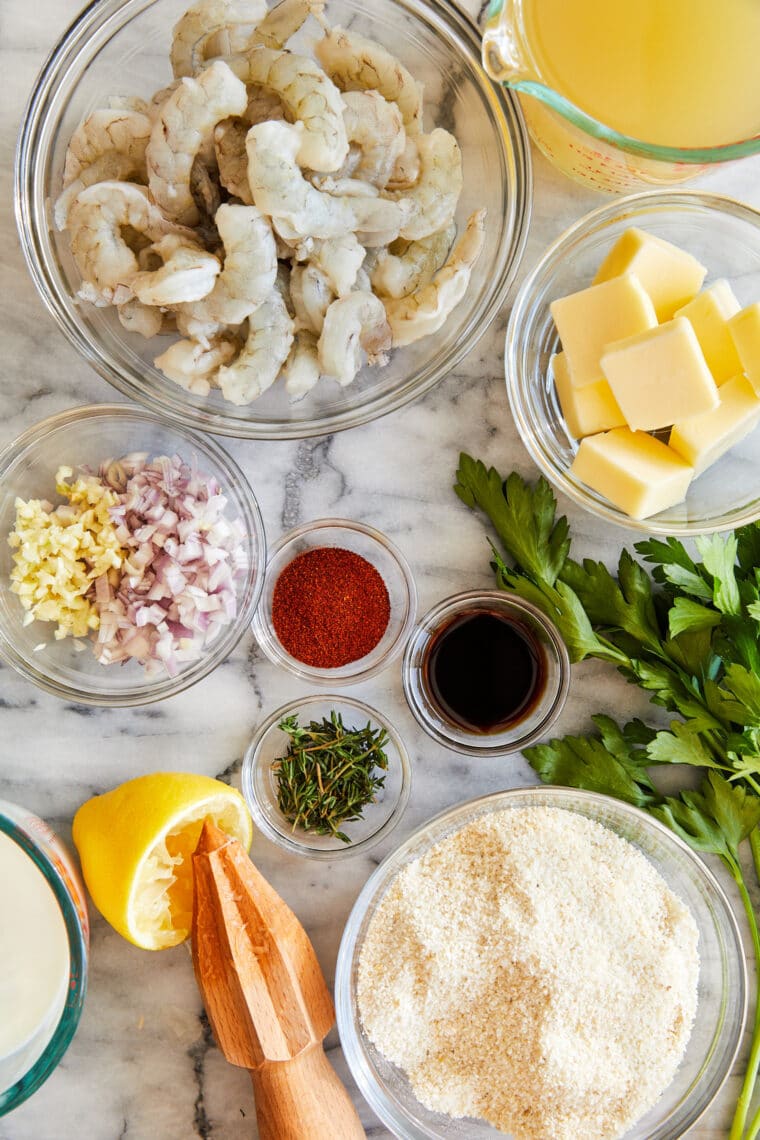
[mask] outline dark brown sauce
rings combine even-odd
[[[532,633],[525,625],[499,611],[472,610],[458,615],[433,635],[423,661],[423,676],[430,698],[444,718],[471,732],[486,734],[496,734],[522,721],[535,709],[545,689],[546,673],[544,652]]]

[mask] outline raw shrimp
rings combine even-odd
[[[288,357],[294,336],[294,327],[281,291],[276,286],[267,299],[248,317],[248,332],[246,342],[236,360],[229,366],[223,366],[218,371],[216,379],[224,397],[234,404],[240,406],[248,404],[261,395],[274,383]]]
[[[146,188],[129,183],[108,181],[90,186],[79,194],[69,213],[69,228],[71,232],[71,250],[83,280],[79,295],[97,305],[122,303],[132,296],[131,283],[140,270],[136,254],[127,243],[122,230],[131,229],[153,241],[158,241],[168,234],[179,234],[192,241],[193,233],[168,221],[151,199]]]
[[[320,365],[317,349],[317,337],[312,333],[303,329],[297,331],[288,357],[282,369],[286,390],[292,402],[302,399],[316,384],[320,377]]]
[[[220,120],[242,113],[247,103],[247,93],[244,85],[223,61],[215,61],[196,78],[186,78],[161,106],[158,117],[153,127],[146,152],[149,187],[156,202],[170,218],[188,225],[197,224],[200,214],[191,195],[190,178],[193,163],[204,142],[210,141],[213,147],[213,129]]]
[[[57,229],[61,231],[67,229],[69,212],[75,200],[84,189],[91,185],[105,181],[124,181],[135,182],[145,177],[145,162],[120,153],[110,152],[103,155],[88,166],[84,167],[77,178],[66,186],[57,199],[54,206],[54,221]]]
[[[388,249],[380,251],[370,275],[373,289],[380,297],[403,298],[427,285],[445,262],[456,234],[456,225],[452,222],[448,227],[419,241],[407,243],[405,250],[395,253]]]
[[[344,93],[344,120],[349,143],[358,144],[362,153],[352,176],[381,188],[386,185],[395,165],[405,148],[406,138],[401,112],[397,104],[386,100],[377,90],[363,91],[348,91]]]
[[[267,15],[267,0],[201,0],[186,11],[174,27],[171,51],[171,63],[175,77],[190,76],[202,67],[211,39],[224,37],[225,43],[218,45],[221,49],[220,55],[245,50],[253,30]]]
[[[386,185],[386,190],[405,190],[411,188],[418,180],[420,173],[420,162],[419,151],[414,138],[407,134],[404,149],[397,160]]]
[[[246,148],[246,137],[249,127],[246,121],[240,117],[230,117],[217,125],[214,132],[215,150],[218,167],[220,182],[229,193],[246,205],[253,206],[253,198],[248,181],[248,158]]]
[[[63,177],[64,188],[81,177],[84,170],[105,156],[111,154],[122,155],[131,160],[137,172],[142,174],[142,180],[146,177],[145,153],[151,132],[151,119],[144,113],[132,110],[111,108],[95,110],[77,127],[72,136],[66,152]]]
[[[141,272],[134,277],[131,284],[133,293],[144,305],[173,306],[184,302],[197,301],[206,296],[212,289],[221,269],[220,260],[193,241],[171,234],[154,243],[152,250],[164,261],[160,268]]]
[[[328,308],[318,343],[318,354],[322,372],[334,378],[343,386],[352,382],[361,366],[365,351],[369,364],[385,364],[387,360],[386,352],[391,348],[391,331],[382,301],[371,292],[357,291],[335,301]]]
[[[342,91],[377,90],[386,100],[397,104],[401,112],[407,133],[417,135],[422,129],[423,103],[423,87],[391,53],[370,39],[336,25],[315,45],[314,52],[327,73]]]
[[[137,333],[147,339],[157,335],[161,332],[164,322],[164,315],[159,308],[145,305],[134,297],[116,308],[119,321],[127,331]]]
[[[334,294],[328,277],[315,265],[294,265],[290,275],[290,296],[296,319],[297,327],[305,329],[318,335],[322,329],[326,311],[334,299]]]
[[[360,242],[365,245],[382,245],[394,240],[406,219],[405,206],[379,198],[341,198],[319,191],[304,178],[296,160],[303,127],[300,123],[267,122],[255,125],[249,130],[246,143],[248,155],[248,179],[255,203],[260,210],[274,219],[275,229],[286,241],[295,242],[307,237],[325,238],[340,237],[348,231],[355,231]]]
[[[237,350],[237,345],[234,339],[227,336],[221,336],[208,345],[188,339],[176,341],[162,354],[154,359],[154,363],[167,377],[186,390],[197,395],[203,396],[208,395],[220,367],[233,359]]]
[[[255,30],[250,44],[260,44],[272,49],[282,49],[290,38],[301,28],[310,14],[321,16],[324,9],[324,0],[281,0],[268,13]]]
[[[247,85],[252,84],[278,96],[292,119],[303,124],[304,130],[299,140],[298,163],[312,170],[326,172],[335,171],[344,161],[348,153],[348,143],[343,116],[343,101],[339,91],[316,62],[309,57],[285,51],[258,46],[246,54],[229,60],[230,65],[241,80]]]
[[[380,194],[378,188],[371,183],[354,178],[344,177],[338,178],[331,174],[310,174],[309,179],[316,188],[335,197],[364,198],[378,198]]]
[[[442,128],[437,128],[428,135],[421,135],[416,138],[420,159],[420,174],[417,182],[410,190],[388,192],[392,200],[403,201],[411,212],[400,232],[401,236],[413,240],[420,240],[444,228],[452,222],[463,183],[461,151],[454,136]]]
[[[314,242],[312,250],[308,256],[310,261],[325,274],[334,292],[341,297],[352,290],[355,284],[357,274],[367,253],[352,231],[340,237]]]
[[[202,226],[213,229],[213,219],[221,203],[221,187],[216,170],[211,170],[202,160],[200,155],[196,155],[191,168],[189,180],[189,186],[192,197],[200,216]]]
[[[274,287],[277,270],[277,259],[274,237],[268,220],[253,206],[223,204],[216,213],[215,222],[225,250],[224,267],[211,292],[203,300],[182,308],[189,318],[199,321],[233,325],[242,323],[251,312],[268,297]]]
[[[249,126],[259,122],[274,120],[283,120],[285,116],[285,108],[282,101],[278,95],[270,91],[249,86],[249,98],[243,118]]]
[[[469,283],[472,269],[482,249],[484,241],[486,211],[482,209],[473,213],[468,220],[465,230],[446,262],[430,283],[405,298],[385,300],[385,306],[392,333],[394,347],[403,346],[436,332],[463,296]]]

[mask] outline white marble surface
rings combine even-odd
[[[454,590],[491,584],[485,529],[450,491],[460,447],[504,470],[534,474],[510,418],[501,371],[506,308],[462,366],[424,399],[372,424],[335,436],[296,442],[229,444],[257,491],[270,543],[297,522],[332,513],[365,520],[387,532],[407,554],[416,576],[422,610]],[[248,1076],[228,1066],[210,1038],[185,947],[153,956],[129,946],[94,913],[89,995],[77,1036],[57,1071],[31,1101],[0,1121],[0,1140],[247,1140],[257,1134]],[[189,692],[147,709],[100,711],[62,703],[21,679],[8,667],[0,667],[0,796],[35,809],[69,840],[71,815],[83,800],[129,777],[152,770],[192,769],[237,782],[241,756],[255,724],[280,704],[308,689],[267,662],[247,635],[226,665]],[[12,220],[12,162],[15,139],[27,93],[49,48],[80,6],[77,0],[2,0],[0,7],[0,72],[6,78],[0,109],[0,296],[0,447],[37,420],[80,403],[119,398],[76,356],[43,309],[25,269]],[[299,914],[331,978],[343,924],[356,895],[378,860],[431,814],[476,794],[536,781],[521,758],[472,760],[434,745],[419,731],[404,703],[398,663],[354,691],[394,719],[411,748],[415,779],[410,806],[395,836],[367,857],[319,866],[284,854],[257,837],[252,854],[259,867]],[[562,179],[536,155],[533,226],[523,268],[530,266],[549,241],[600,199]],[[647,714],[647,702],[606,667],[587,663],[575,669],[570,698],[557,729],[562,732],[586,729],[591,712]],[[612,559],[625,537],[561,502],[573,525],[576,554]],[[760,158],[702,179],[700,184],[760,205]],[[694,1140],[712,1140],[726,1136],[741,1066],[693,1133]],[[368,1136],[390,1136],[355,1093]],[[334,1032],[328,1040],[332,1058],[344,1076],[345,1066]]]

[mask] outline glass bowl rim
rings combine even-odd
[[[332,669],[318,668],[299,661],[284,649],[275,634],[268,609],[261,598],[251,622],[251,628],[258,645],[271,662],[312,683],[339,686],[349,686],[366,680],[391,664],[404,648],[416,619],[417,605],[417,589],[410,563],[394,542],[381,531],[367,523],[340,517],[324,517],[300,524],[286,532],[274,543],[267,557],[262,590],[272,581],[275,560],[290,546],[302,538],[330,529],[343,530],[359,534],[382,548],[398,568],[404,584],[407,602],[406,615],[395,639],[374,663],[358,668],[374,651],[355,661]]]
[[[545,735],[561,714],[568,695],[571,678],[571,666],[568,649],[555,624],[541,609],[513,592],[496,588],[468,590],[449,595],[430,607],[417,621],[407,640],[402,667],[402,684],[407,705],[421,728],[438,743],[463,754],[483,757],[514,754]],[[488,743],[493,737],[474,734],[468,735],[468,742],[461,741],[448,734],[428,717],[427,711],[417,698],[413,679],[416,667],[412,663],[412,656],[426,645],[445,617],[465,609],[472,603],[480,601],[497,603],[507,609],[527,614],[545,633],[558,668],[558,690],[544,717],[534,729],[509,744]]]
[[[760,507],[737,514],[728,521],[681,523],[658,521],[656,516],[641,520],[632,519],[613,506],[598,502],[572,481],[565,470],[556,466],[533,437],[531,424],[535,419],[535,412],[525,384],[519,379],[520,369],[519,361],[537,282],[546,276],[551,277],[567,252],[582,246],[587,238],[604,229],[607,224],[627,216],[628,223],[633,226],[651,209],[686,207],[713,211],[749,223],[760,231],[760,210],[731,196],[698,189],[664,190],[655,189],[618,197],[586,213],[572,223],[549,245],[523,281],[515,297],[506,331],[504,356],[505,384],[511,411],[523,445],[540,471],[552,485],[579,506],[602,520],[639,533],[686,537],[732,530],[760,518]]]
[[[30,1069],[5,1090],[0,1089],[0,1118],[18,1107],[40,1088],[52,1073],[69,1047],[80,1021],[88,985],[88,939],[74,902],[60,872],[41,845],[34,842],[15,818],[6,812],[4,808],[15,806],[0,800],[0,832],[8,836],[30,857],[49,885],[60,908],[66,929],[70,957],[68,997],[56,1028],[40,1056]]]
[[[412,767],[408,751],[394,723],[372,706],[361,700],[336,693],[310,694],[290,701],[276,709],[255,731],[244,753],[241,771],[241,790],[255,825],[268,840],[290,853],[326,862],[349,857],[365,852],[373,847],[394,830],[404,813],[411,793]],[[255,790],[254,771],[260,766],[259,753],[264,740],[283,718],[312,704],[331,703],[347,705],[361,713],[362,717],[385,729],[398,757],[401,779],[398,795],[389,816],[382,825],[362,840],[330,850],[311,847],[308,842],[286,837],[272,826],[261,806]]]
[[[138,421],[178,435],[202,456],[207,457],[223,474],[226,494],[233,487],[246,516],[245,523],[251,527],[248,539],[258,554],[257,562],[248,567],[245,590],[251,593],[247,603],[228,627],[200,658],[175,676],[146,682],[126,692],[115,689],[98,693],[51,679],[45,671],[37,668],[19,653],[5,632],[0,628],[0,657],[13,667],[22,677],[55,696],[80,704],[111,708],[147,705],[183,692],[207,676],[230,655],[249,628],[263,589],[267,557],[265,529],[258,502],[249,481],[237,463],[216,440],[195,429],[183,426],[141,406],[124,403],[80,405],[51,415],[29,427],[0,451],[0,487],[12,465],[53,430],[73,427],[86,420],[113,418]]]
[[[723,1073],[713,1084],[709,1098],[686,1120],[678,1136],[684,1136],[705,1113],[726,1082],[741,1047],[749,1002],[747,959],[737,918],[723,887],[713,872],[692,848],[661,822],[639,808],[622,800],[596,792],[556,785],[538,784],[492,792],[446,808],[425,821],[377,866],[364,884],[349,913],[340,942],[335,969],[335,1001],[338,1033],[349,1069],[362,1095],[382,1122],[405,1140],[424,1140],[432,1134],[410,1126],[406,1114],[389,1095],[365,1059],[352,976],[360,929],[408,861],[405,856],[424,840],[429,842],[419,854],[424,854],[446,834],[450,834],[479,816],[525,801],[529,804],[544,797],[553,802],[540,806],[558,806],[574,812],[573,800],[635,821],[678,850],[712,892],[724,924],[725,958],[735,949],[734,963],[737,969],[741,1016],[729,1026],[733,1031]],[[673,1134],[662,1132],[659,1125],[651,1140],[669,1140]],[[598,812],[588,816],[600,822]],[[616,834],[616,827],[603,821]]]
[[[516,96],[488,79],[481,62],[479,25],[453,0],[392,0],[413,13],[413,1],[430,11],[436,31],[443,22],[469,51],[475,75],[481,79],[479,90],[489,104],[499,107],[499,117],[506,125],[515,177],[509,198],[514,202],[513,227],[508,236],[508,256],[499,286],[486,300],[483,312],[451,349],[448,357],[433,369],[428,363],[417,370],[417,382],[402,381],[392,390],[352,409],[316,416],[307,421],[275,421],[274,425],[228,419],[226,412],[179,405],[179,391],[167,397],[134,382],[99,344],[89,339],[58,296],[57,280],[49,269],[35,213],[35,172],[40,148],[36,143],[51,104],[59,93],[70,68],[90,39],[131,4],[138,14],[162,0],[93,0],[67,27],[49,53],[36,78],[25,107],[15,149],[13,184],[16,227],[26,265],[40,298],[53,320],[80,357],[117,391],[171,422],[226,437],[269,440],[303,439],[349,429],[397,410],[428,392],[472,350],[501,310],[521,266],[529,235],[533,197],[532,159],[526,124]],[[503,147],[504,132],[493,127]]]

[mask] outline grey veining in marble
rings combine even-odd
[[[338,435],[300,442],[228,443],[256,489],[270,543],[295,523],[332,513],[362,519],[390,534],[412,563],[422,611],[451,591],[491,584],[485,528],[450,491],[460,447],[504,470],[533,471],[512,424],[504,391],[502,360],[506,308],[466,360],[425,398],[379,421]],[[0,1140],[249,1140],[257,1134],[250,1084],[246,1074],[227,1065],[213,1042],[195,986],[187,947],[151,956],[128,945],[94,913],[90,989],[79,1032],[59,1068],[36,1096],[0,1122]],[[237,782],[242,754],[256,722],[279,705],[309,689],[265,660],[248,635],[223,667],[191,691],[146,709],[96,711],[59,702],[0,666],[0,797],[23,803],[48,819],[67,841],[73,812],[84,799],[134,775],[153,770],[194,770]],[[17,129],[33,78],[55,39],[76,13],[80,0],[3,0],[0,10],[0,69],[5,85],[0,107],[0,329],[0,447],[45,415],[86,402],[119,399],[74,353],[42,307],[23,263],[12,217],[12,161]],[[393,719],[411,748],[415,781],[409,808],[395,836],[365,857],[319,866],[281,853],[259,837],[251,852],[259,867],[300,916],[331,980],[343,923],[366,877],[391,846],[440,809],[480,793],[535,782],[521,758],[472,760],[436,746],[421,733],[405,706],[398,663],[354,690]],[[535,154],[534,220],[523,265],[528,268],[563,228],[601,199],[563,179]],[[596,710],[648,715],[647,701],[604,666],[586,663],[575,670],[571,695],[557,730],[582,730]],[[625,537],[562,501],[573,525],[576,552],[612,560]],[[760,158],[705,177],[699,184],[760,205]],[[740,1064],[712,1108],[691,1134],[695,1140],[725,1137],[740,1078]],[[353,1090],[368,1136],[382,1140],[390,1136]],[[334,1031],[327,1043],[338,1070],[352,1085]],[[486,6],[469,0],[472,13]]]

